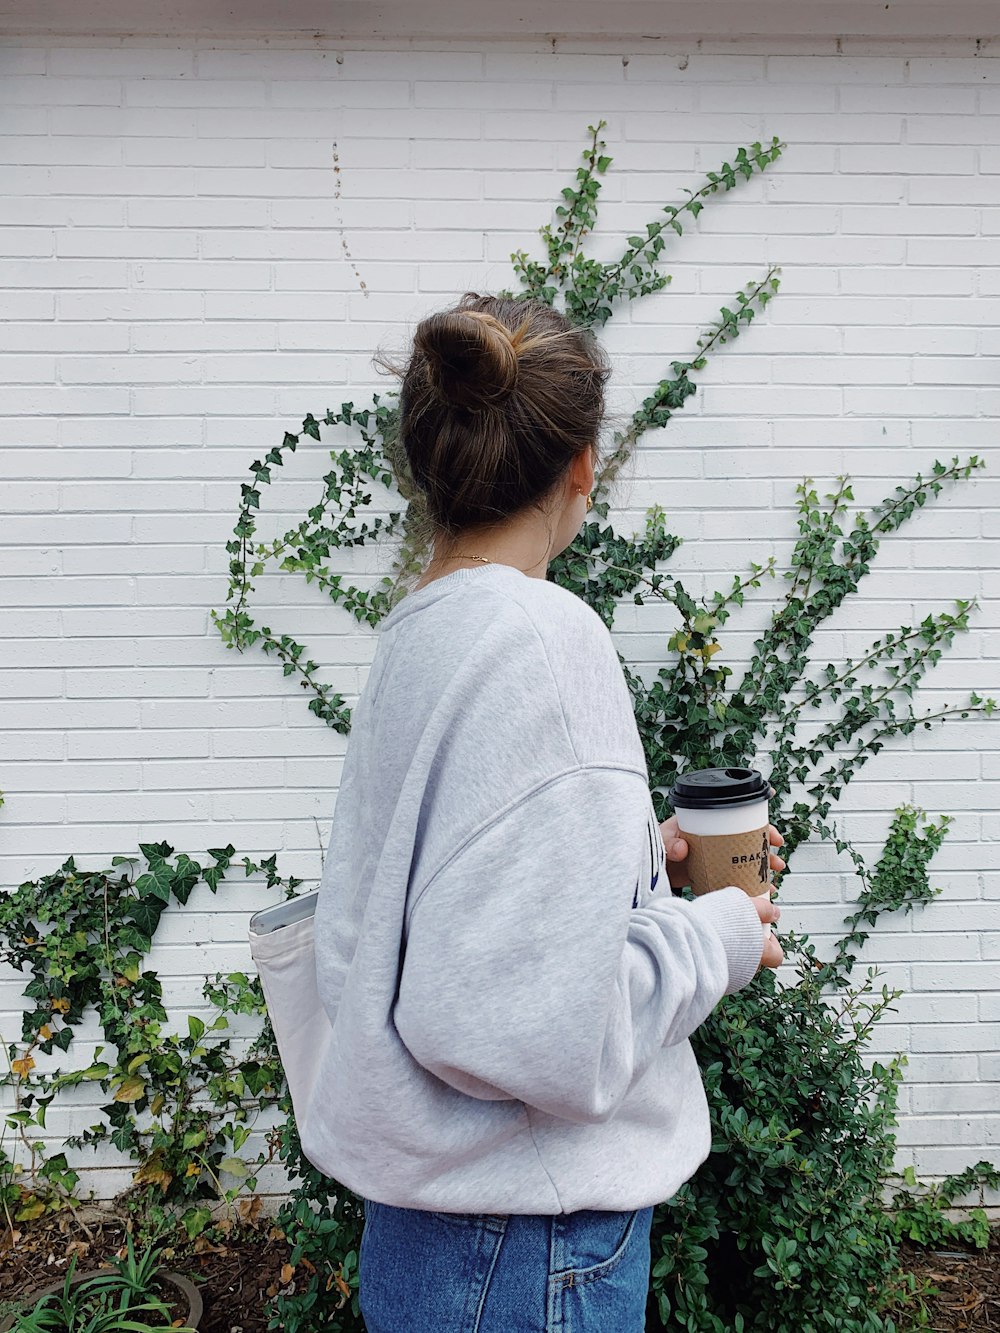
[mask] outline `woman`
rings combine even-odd
[[[356,708],[320,891],[316,925],[318,986],[333,1027],[307,1117],[309,1159],[365,1199],[359,1294],[369,1333],[632,1333],[643,1328],[649,1275],[651,1206],[670,1197],[709,1155],[707,1098],[688,1038],[721,999],[782,960],[780,945],[761,926],[779,917],[777,906],[730,887],[691,902],[670,892],[683,884],[686,849],[672,818],[658,826],[629,692],[609,631],[590,606],[546,578],[547,565],[575,539],[590,503],[609,362],[593,337],[544,304],[465,294],[457,306],[420,322],[400,392],[400,446],[434,528],[433,556],[416,587],[383,619],[371,672]]]

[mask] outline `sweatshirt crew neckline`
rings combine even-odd
[[[515,567],[498,561],[466,568],[460,568],[446,575],[439,576],[427,584],[406,594],[381,621],[383,629],[394,624],[407,610],[416,609],[435,600],[457,586],[480,579],[485,581],[488,574],[496,577],[501,571],[525,580],[530,577]]]

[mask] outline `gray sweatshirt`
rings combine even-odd
[[[503,564],[455,571],[409,594],[382,620],[372,668],[355,710],[321,883],[315,925],[319,993],[333,1026],[302,1129],[305,1154],[319,1169],[365,1197],[396,1206],[455,1212],[555,1214],[583,1209],[631,1210],[669,1198],[709,1155],[711,1133],[705,1092],[688,1038],[721,1000],[753,979],[764,940],[755,907],[743,890],[731,887],[691,902],[672,895],[630,695],[610,633],[596,612],[569,591]]]

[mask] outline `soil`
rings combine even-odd
[[[993,1226],[989,1248],[985,1251],[957,1247],[947,1250],[928,1250],[905,1244],[901,1247],[902,1264],[921,1280],[928,1280],[938,1293],[927,1298],[930,1333],[952,1333],[957,1330],[991,1330],[1000,1333],[1000,1226]]]
[[[164,1251],[164,1267],[188,1278],[199,1289],[205,1307],[198,1333],[267,1333],[267,1307],[278,1292],[292,1293],[297,1275],[288,1265],[290,1246],[267,1218],[254,1219],[234,1227],[222,1238],[199,1237]],[[0,1228],[0,1320],[11,1311],[12,1303],[63,1276],[73,1253],[78,1254],[76,1273],[94,1269],[113,1256],[124,1252],[126,1228],[122,1218],[98,1208],[80,1207],[76,1219],[66,1213],[22,1224],[19,1233]]]
[[[198,1238],[166,1253],[165,1265],[189,1278],[200,1290],[206,1307],[199,1333],[267,1333],[267,1304],[280,1291],[292,1293],[297,1276],[288,1263],[290,1247],[270,1220],[251,1212],[220,1239]],[[72,1253],[78,1253],[77,1272],[96,1267],[123,1249],[126,1229],[121,1219],[109,1211],[80,1207],[76,1219],[66,1213],[23,1224],[21,1232],[0,1231],[0,1320],[13,1302],[64,1274]],[[1000,1228],[993,1229],[989,1250],[925,1250],[905,1243],[900,1249],[904,1267],[932,1285],[935,1293],[926,1298],[929,1315],[928,1333],[977,1333],[984,1330],[1000,1333]]]

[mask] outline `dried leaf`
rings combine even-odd
[[[282,1267],[280,1271],[280,1279],[283,1285],[290,1282],[294,1276],[295,1268],[292,1264],[286,1262]]]
[[[197,1236],[193,1246],[193,1250],[195,1254],[210,1253],[223,1254],[227,1253],[227,1247],[224,1245],[219,1245],[215,1244],[202,1233]]]
[[[258,1195],[238,1200],[237,1209],[240,1220],[245,1224],[251,1226],[256,1226],[260,1218],[262,1210],[262,1200]]]
[[[173,1174],[163,1167],[161,1158],[152,1155],[134,1176],[134,1183],[142,1183],[146,1182],[160,1185],[162,1191],[166,1191],[173,1178]],[[119,1100],[136,1100],[133,1098],[122,1098]]]

